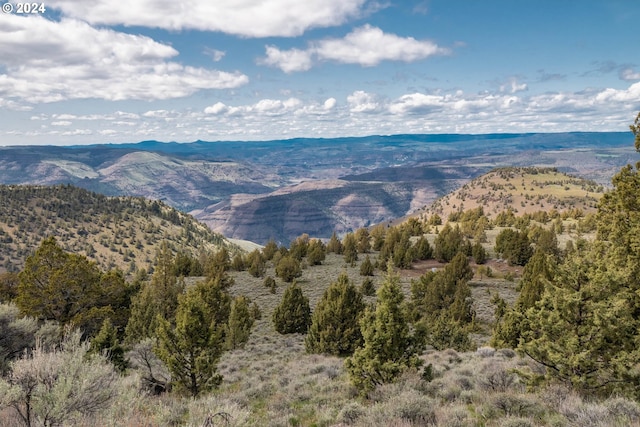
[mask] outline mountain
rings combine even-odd
[[[161,201],[193,215],[229,237],[264,243],[269,237],[286,244],[301,233],[308,233],[316,237],[329,237],[332,231],[346,232],[360,226],[386,221],[416,212],[461,185],[497,167],[512,166],[533,166],[548,167],[608,185],[612,175],[623,165],[638,160],[638,154],[630,147],[628,133],[605,132],[599,133],[445,135],[398,135],[324,139],[299,139],[253,142],[232,141],[220,142],[167,143],[152,141],[128,144],[63,147],[0,147],[0,184],[71,184],[108,195],[140,196]]]
[[[225,246],[232,252],[241,251],[239,247],[191,217],[161,202],[148,200],[140,197],[109,197],[69,185],[45,186],[32,186],[0,185],[0,270],[16,270],[22,267],[26,257],[34,251],[46,236],[55,236],[58,242],[65,250],[85,255],[104,268],[118,267],[127,272],[142,268],[149,269],[153,264],[156,246],[165,240],[173,250],[197,256],[204,251],[213,251]]]
[[[419,213],[426,217],[436,214],[445,219],[452,213],[482,207],[485,214],[491,219],[501,212],[510,209],[517,215],[555,209],[560,212],[578,208],[584,213],[595,212],[599,200],[604,193],[605,187],[593,181],[563,173],[553,168],[523,167],[507,167],[496,169],[470,181],[458,189],[438,199],[429,207]]]

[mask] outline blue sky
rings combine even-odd
[[[638,55],[640,4],[637,0],[394,0],[199,0],[183,1],[151,0],[51,0],[44,2],[46,13],[18,14],[18,4],[11,1],[13,12],[0,14],[0,145],[33,144],[79,144],[142,141],[251,140],[409,133],[480,133],[590,131],[626,131],[640,109],[640,59]]]

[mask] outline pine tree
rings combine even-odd
[[[352,383],[363,395],[373,390],[376,386],[394,381],[406,368],[420,366],[420,361],[417,356],[419,348],[415,339],[411,334],[403,305],[403,294],[399,284],[399,277],[393,272],[393,268],[389,264],[386,278],[377,293],[377,302],[375,308],[367,307],[359,325],[363,336],[363,346],[355,350],[354,354],[345,360],[345,366],[348,372]]]
[[[355,349],[361,344],[362,337],[358,323],[364,308],[362,296],[351,282],[344,271],[338,278],[336,282],[332,282],[325,291],[322,298],[313,312],[311,325],[305,341],[305,348],[308,353],[317,353],[341,356],[351,355]]]
[[[321,240],[317,239],[312,239],[309,244],[307,255],[307,260],[310,265],[320,265],[325,260],[326,256],[326,248],[324,244]]]
[[[357,243],[357,249],[359,253],[366,253],[370,252],[371,248],[371,238],[369,232],[367,228],[362,227],[356,230],[355,234],[355,238]]]
[[[454,228],[447,223],[438,234],[434,242],[434,252],[433,254],[435,259],[441,262],[450,262],[456,254],[463,249],[464,237],[458,226]]]
[[[276,331],[281,334],[300,333],[307,333],[311,320],[311,312],[308,298],[304,296],[301,288],[294,281],[285,291],[281,302],[274,311],[273,316],[273,321]]]

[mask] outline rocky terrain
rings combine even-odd
[[[401,135],[327,139],[303,139],[257,142],[197,142],[185,144],[150,141],[133,144],[63,147],[0,147],[0,184],[48,184],[67,183],[104,194],[140,196],[161,201],[193,215],[227,237],[263,243],[272,238],[286,244],[302,233],[327,238],[334,230],[343,233],[362,226],[383,222],[417,212],[438,198],[496,167],[509,166],[544,166],[589,179],[606,186],[614,172],[622,165],[637,161],[638,155],[629,147],[627,133],[564,133],[560,134],[438,135]]]

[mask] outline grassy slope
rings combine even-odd
[[[66,250],[88,256],[103,268],[117,267],[125,271],[150,267],[154,260],[157,244],[166,239],[175,250],[188,252],[196,255],[201,251],[211,251],[225,245],[233,251],[241,249],[220,235],[212,232],[193,218],[162,203],[134,197],[108,197],[74,187],[64,186],[47,187],[39,186],[0,186],[0,271],[19,269],[27,256],[34,251],[45,237],[53,235]]]
[[[511,207],[517,215],[539,211],[555,209],[561,211],[576,208],[582,209],[585,213],[595,211],[597,202],[604,192],[604,188],[591,181],[565,174],[549,168],[501,168],[492,171],[466,184],[459,189],[437,200],[423,214],[430,215],[437,212],[444,220],[453,212],[460,210],[467,210],[482,206],[486,215],[493,219],[499,212]]]

